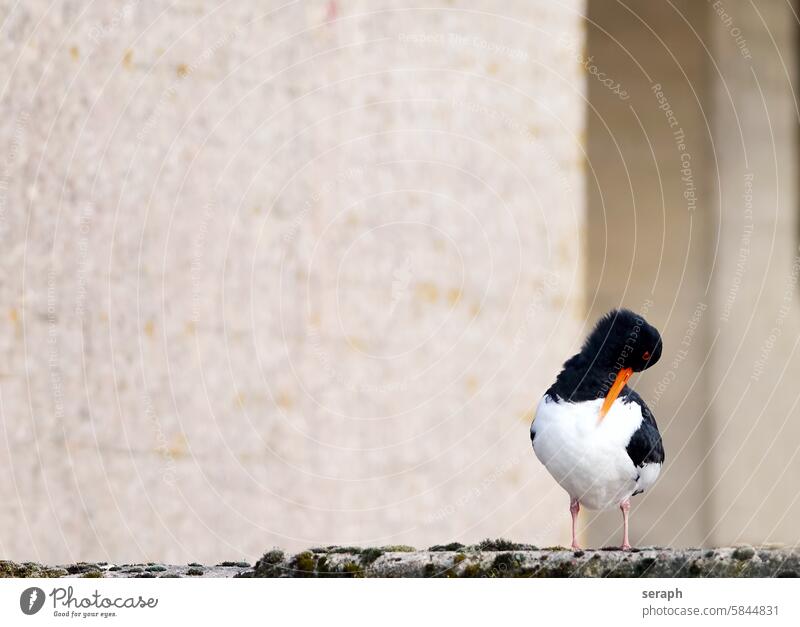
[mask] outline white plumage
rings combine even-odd
[[[639,468],[635,466],[626,449],[633,433],[641,426],[643,418],[640,404],[620,398],[615,401],[602,421],[597,420],[604,399],[572,403],[561,400],[557,401],[546,395],[539,403],[531,429],[534,451],[539,459],[559,484],[575,499],[590,509],[605,509],[618,506],[636,492],[647,490],[654,484],[661,470],[661,463],[648,463]]]

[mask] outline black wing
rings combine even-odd
[[[665,455],[662,440],[654,416],[640,396],[631,389],[626,395],[625,401],[637,403],[641,408],[643,419],[641,425],[632,435],[626,449],[635,466],[640,467],[648,463],[664,463]]]

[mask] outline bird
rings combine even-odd
[[[576,535],[577,517],[582,505],[593,511],[619,507],[623,517],[623,537],[621,549],[629,550],[628,516],[631,497],[652,488],[659,475],[665,458],[662,440],[655,418],[643,399],[627,383],[632,374],[653,367],[661,357],[663,346],[660,332],[640,315],[628,309],[614,309],[600,318],[584,342],[579,352],[566,361],[556,379],[540,400],[531,423],[530,436],[535,455],[561,487],[569,493],[572,524],[572,549],[580,550]]]

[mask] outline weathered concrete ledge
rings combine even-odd
[[[212,566],[198,564],[172,565],[154,563],[121,565],[102,563],[83,563],[61,566],[44,566],[39,564],[0,561],[0,577],[357,577],[467,577],[471,578],[536,577],[800,577],[800,550],[794,548],[754,547],[749,546],[711,549],[673,549],[649,547],[624,551],[609,549],[574,551],[559,547],[541,548],[502,540],[487,540],[477,545],[467,546],[457,543],[420,550],[405,546],[391,546],[374,548],[334,547],[314,548],[291,556],[278,549],[268,551],[254,566],[244,562],[225,562]]]

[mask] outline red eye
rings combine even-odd
[[[649,351],[645,351],[642,356],[643,359],[645,360],[649,360],[651,356],[650,352]]]

